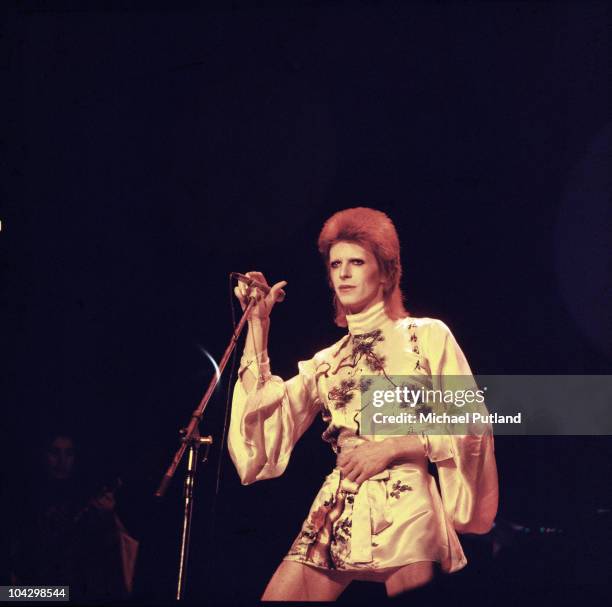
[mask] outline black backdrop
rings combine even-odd
[[[3,395],[10,484],[29,468],[38,435],[54,426],[68,426],[80,437],[92,469],[111,469],[125,480],[119,498],[122,517],[141,543],[136,595],[148,600],[173,596],[181,488],[177,482],[162,505],[151,496],[176,444],[176,432],[200,399],[213,369],[203,350],[219,359],[231,329],[227,272],[260,269],[272,280],[288,279],[287,300],[274,311],[270,350],[275,373],[290,378],[297,363],[342,335],[332,322],[330,296],[315,242],[322,223],[334,210],[363,204],[389,212],[400,232],[407,306],[413,315],[439,317],[451,327],[476,373],[607,373],[611,362],[609,152],[609,10],[606,3],[259,3],[236,2],[201,8],[194,2],[102,4],[23,2],[2,21],[6,130],[0,245],[2,249]],[[214,435],[217,445],[199,486],[191,567],[191,597],[233,601],[255,599],[296,534],[321,479],[334,462],[318,419],[301,441],[283,478],[242,488],[225,451],[213,533],[204,522],[210,512],[227,389],[227,376],[201,430]],[[566,583],[596,582],[604,553],[597,510],[609,508],[610,443],[608,438],[497,439],[501,487],[500,517],[528,525],[566,528],[565,540],[538,538],[503,564],[506,574]],[[383,596],[382,587],[358,587],[343,600]],[[569,575],[549,563],[561,553]]]

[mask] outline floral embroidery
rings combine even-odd
[[[355,335],[349,333],[341,342],[332,357],[338,359],[334,366],[327,363],[324,368],[321,364],[317,369],[316,380],[323,375],[329,379],[330,375],[336,375],[344,368],[348,368],[344,375],[350,376],[345,379],[341,379],[339,385],[328,387],[327,400],[331,409],[345,412],[349,409],[348,405],[355,403],[354,398],[358,390],[362,395],[369,390],[373,382],[372,378],[356,378],[357,373],[368,372],[382,375],[395,387],[395,383],[386,371],[387,357],[375,351],[377,345],[386,341],[382,329],[377,329],[367,333]],[[323,403],[323,421],[330,426],[322,434],[323,440],[330,443],[337,454],[337,439],[342,428],[332,424],[333,415]],[[407,325],[410,332],[409,338],[412,343],[411,350],[415,355],[420,356],[418,340],[415,330],[417,325],[414,321]],[[353,419],[357,427],[356,436],[361,435],[360,418],[363,408],[357,407]],[[413,370],[419,371],[423,368],[418,357]],[[403,402],[400,407],[406,407]]]
[[[385,340],[381,330],[379,329],[369,333],[361,335],[357,335],[353,337],[353,355],[357,363],[362,357],[366,357],[366,364],[371,371],[375,372],[379,372],[384,370],[386,360],[386,356],[379,356],[374,353],[373,349],[376,344]]]
[[[306,529],[301,531],[301,538],[305,538],[308,540],[313,541],[315,540],[317,536],[317,532],[311,529]]]
[[[386,360],[386,356],[377,356],[372,353],[366,358],[366,363],[369,369],[374,372],[383,372],[385,367]]]
[[[415,408],[415,412],[420,415],[425,415],[429,413],[433,412],[433,410],[431,406],[422,402],[417,404]]]
[[[351,535],[352,520],[349,518],[345,518],[337,525],[336,532],[337,536],[340,541],[346,542],[348,537],[349,539]]]
[[[361,377],[359,386],[359,390],[362,394],[368,391],[373,382],[374,381],[370,378],[362,378]]]
[[[416,384],[400,383],[399,387],[403,392],[406,388],[410,394],[412,394],[417,388]],[[411,408],[415,406],[413,401],[411,399],[412,397],[405,399],[399,403],[399,408]]]
[[[334,530],[330,553],[334,566],[338,569],[345,569],[350,550],[352,520],[350,516],[345,516],[336,523]]]
[[[322,440],[331,444],[332,448],[335,453],[338,453],[337,440],[341,430],[341,427],[331,423],[331,413],[330,416],[327,420],[323,416],[323,421],[327,423],[329,422],[329,425],[321,435]]]
[[[356,381],[352,380],[342,380],[339,386],[334,387],[328,394],[328,398],[330,401],[334,401],[336,408],[341,409],[345,408],[348,403],[352,400],[353,396],[351,393],[356,387]]]
[[[397,480],[392,487],[392,491],[390,492],[390,496],[399,499],[402,493],[408,491],[412,491],[412,487]]]
[[[412,348],[412,352],[420,357],[420,349],[418,343],[418,338],[416,334],[416,330],[417,326],[415,322],[411,322],[407,327],[410,332],[411,330],[410,336],[410,340],[413,344]],[[423,369],[420,359],[418,359],[415,365],[414,370],[419,370]]]
[[[377,329],[368,333],[353,335],[353,340],[354,344],[353,349],[365,353],[371,350],[376,343],[384,341],[384,337],[381,329]]]
[[[326,500],[325,500],[321,506],[310,515],[303,525],[302,530],[296,542],[297,543],[305,539],[307,543],[311,543],[316,540],[321,530],[324,526],[330,510],[334,504],[333,496]]]
[[[350,336],[352,340],[352,351],[341,359],[333,373],[337,374],[340,369],[347,366],[354,368],[357,366],[361,359],[365,357],[367,367],[373,372],[378,372],[384,370],[384,366],[386,361],[385,357],[376,355],[373,350],[376,344],[385,340],[381,329],[376,330],[365,334]],[[343,346],[338,350],[337,355],[344,348],[344,342]]]
[[[332,414],[328,407],[322,402],[321,414],[322,420],[327,426],[321,436],[322,440],[331,444],[333,450],[336,454],[338,452],[337,441],[341,428],[332,422]]]

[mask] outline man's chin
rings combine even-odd
[[[359,306],[358,305],[357,303],[348,299],[339,299],[339,300],[341,304],[349,314],[352,313],[351,310]]]

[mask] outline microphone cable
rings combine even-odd
[[[215,540],[217,504],[222,477],[222,466],[224,461],[225,447],[230,417],[232,388],[236,371],[237,353],[238,343],[232,352],[230,367],[227,384],[226,399],[223,422],[222,432],[215,479],[215,489],[211,506],[209,522],[209,529],[208,534],[210,538],[204,574],[204,579],[208,581],[210,570],[210,564],[213,550],[216,546]],[[228,276],[229,298],[229,305],[231,313],[233,336],[235,335],[237,325],[234,305],[232,285],[232,276],[230,272]]]

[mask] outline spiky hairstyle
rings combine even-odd
[[[399,285],[402,272],[399,239],[394,224],[384,212],[365,207],[356,207],[337,212],[325,222],[318,239],[318,248],[329,273],[329,253],[333,244],[340,241],[354,242],[370,250],[375,256],[385,281],[383,291],[386,313],[394,320],[409,316],[403,305],[403,296]],[[335,322],[338,326],[347,327],[346,312],[334,293]]]

